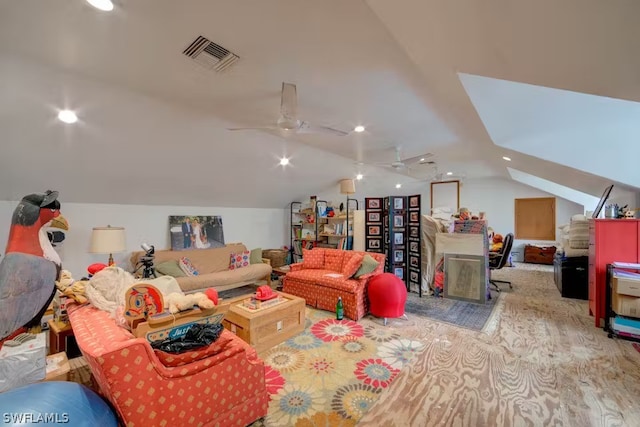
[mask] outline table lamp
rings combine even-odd
[[[94,227],[92,231],[90,247],[90,253],[105,254],[109,254],[108,266],[112,266],[115,265],[112,253],[123,252],[126,250],[125,236],[125,231],[124,227],[114,227],[110,226],[104,227]]]

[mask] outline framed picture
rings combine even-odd
[[[404,268],[400,267],[396,267],[395,269],[394,267],[394,275],[401,279],[404,279]]]
[[[486,275],[485,257],[480,255],[466,255],[445,253],[444,258],[444,297],[447,298],[484,304],[486,301],[487,288]]]
[[[459,181],[454,181],[432,182],[430,194],[431,196],[431,205],[432,213],[434,208],[440,208],[445,207],[450,208],[453,212],[458,211],[460,202]]]
[[[419,222],[419,212],[410,212],[409,219],[410,222]]]
[[[418,272],[414,271],[410,271],[410,282],[414,283],[418,283],[419,279],[419,275]]]
[[[403,217],[402,215],[394,215],[393,220],[393,226],[396,227],[402,227],[404,226],[404,222]]]
[[[380,249],[381,245],[381,240],[379,239],[367,239],[367,249]]]
[[[402,245],[404,242],[404,233],[400,232],[395,232],[394,235],[394,244],[398,245]]]
[[[367,215],[367,221],[370,222],[380,222],[381,220],[381,213],[379,212],[368,212]]]
[[[409,207],[412,208],[419,207],[420,203],[420,196],[410,196],[409,199]]]
[[[368,235],[376,236],[380,236],[381,234],[381,227],[376,225],[377,226],[369,226],[368,229]]]
[[[416,256],[410,256],[410,266],[413,267],[418,268],[419,266],[419,258]]]
[[[404,260],[404,251],[402,250],[395,250],[394,253],[394,262],[403,262]]]
[[[413,241],[411,243],[410,241],[409,251],[412,252],[418,253],[419,251],[419,242]]]
[[[203,249],[225,247],[222,219],[221,216],[201,216],[189,215],[187,216],[169,216],[169,227],[171,242],[171,249],[175,251],[180,250]]]
[[[410,228],[409,226],[409,237],[414,238],[419,238],[419,227],[415,226],[411,226]]]
[[[394,198],[393,201],[393,206],[394,210],[400,210],[404,208],[403,199],[404,198]]]
[[[367,203],[366,206],[368,209],[380,209],[381,207],[381,202],[379,198],[367,198],[366,203]]]

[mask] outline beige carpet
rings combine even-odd
[[[403,335],[425,342],[426,348],[410,365],[401,371],[397,378],[359,422],[357,426],[550,426],[639,426],[640,419],[640,355],[629,342],[609,339],[603,331],[594,327],[593,318],[588,315],[588,302],[562,298],[554,284],[552,267],[518,263],[515,267],[494,272],[494,277],[513,281],[514,291],[503,294],[492,318],[481,333],[436,322],[426,322],[412,315],[408,321],[394,320],[389,327],[402,331]]]

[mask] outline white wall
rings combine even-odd
[[[279,248],[288,243],[288,210],[278,209],[228,208],[185,206],[157,206],[67,203],[61,198],[61,213],[67,218],[70,228],[59,251],[63,261],[63,268],[72,272],[74,278],[78,279],[86,275],[87,266],[96,262],[107,262],[108,255],[88,254],[91,232],[93,227],[110,225],[124,227],[126,232],[127,252],[113,255],[117,265],[130,270],[129,259],[131,252],[140,250],[140,244],[146,242],[160,249],[168,249],[170,245],[168,226],[168,215],[222,215],[225,243],[242,242],[250,249],[260,247],[264,249]],[[6,246],[12,214],[18,202],[8,201],[0,201],[0,242],[3,242],[2,253]]]
[[[474,214],[484,211],[488,220],[489,226],[493,228],[495,232],[504,235],[510,232],[514,233],[515,223],[514,218],[515,212],[514,199],[519,198],[550,197],[555,196],[526,185],[511,180],[498,178],[488,178],[476,180],[466,180],[461,189],[461,206],[469,208]],[[560,241],[561,237],[558,226],[569,223],[571,216],[575,214],[583,214],[585,208],[581,205],[556,197],[556,241]],[[527,243],[549,245],[554,242],[544,241],[514,240],[514,250],[519,250],[523,254],[522,247]]]

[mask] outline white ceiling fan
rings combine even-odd
[[[317,133],[338,136],[345,136],[349,133],[340,130],[325,126],[313,125],[306,121],[299,119],[297,113],[297,90],[295,84],[283,82],[282,84],[280,116],[274,126],[234,128],[226,129],[231,131],[254,130],[279,130],[297,133]]]
[[[395,160],[391,162],[374,163],[374,165],[380,166],[389,167],[397,171],[410,171],[412,167],[420,165],[427,165],[434,164],[434,162],[427,160],[431,157],[433,157],[433,153],[426,153],[421,155],[415,156],[409,158],[401,159],[400,147],[395,147]]]

